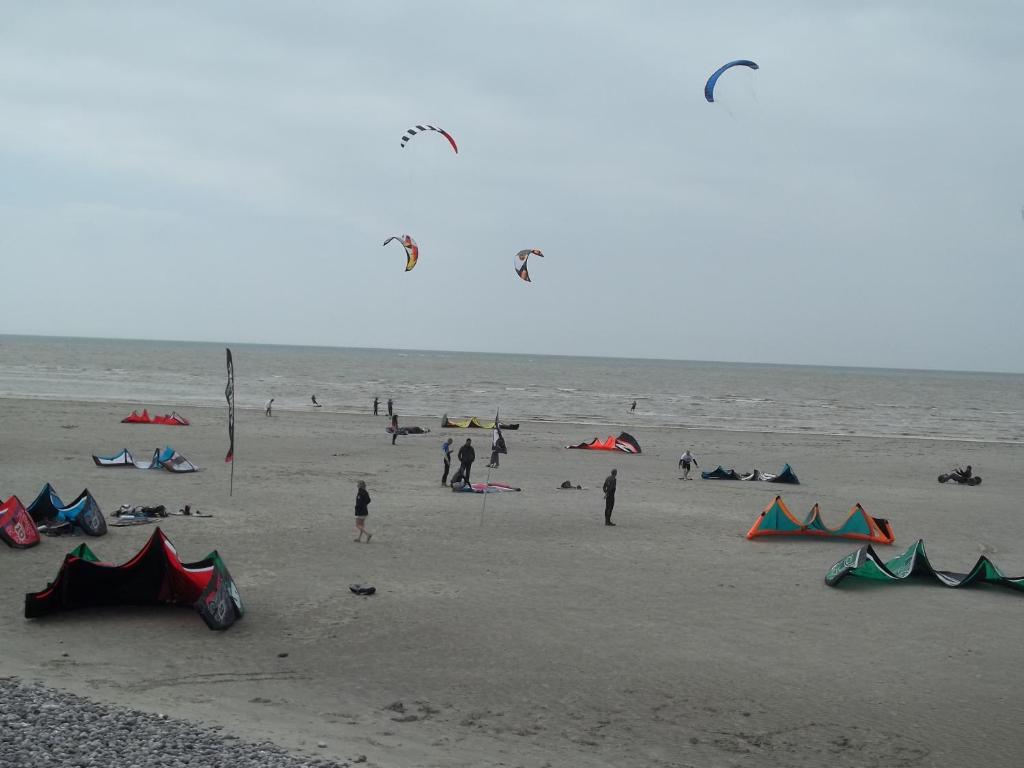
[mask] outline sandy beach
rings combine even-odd
[[[491,478],[523,487],[522,493],[487,496],[453,493],[440,485],[440,441],[448,435],[478,444],[474,481],[485,477],[490,433],[441,429],[389,443],[384,417],[242,411],[238,417],[234,495],[229,498],[224,409],[190,408],[188,429],[118,423],[137,403],[99,404],[1,399],[0,492],[29,502],[47,480],[68,500],[88,486],[108,517],[123,503],[197,507],[213,518],[169,518],[162,525],[185,560],[219,549],[238,585],[248,614],[227,633],[210,632],[194,612],[174,609],[85,611],[32,621],[23,619],[23,593],[43,588],[77,539],[49,539],[27,552],[0,547],[0,675],[41,682],[104,701],[221,725],[233,734],[327,757],[381,766],[936,766],[1019,764],[1019,726],[1024,717],[1020,594],[994,588],[955,590],[921,584],[827,588],[823,574],[855,541],[745,540],[744,533],[777,491],[799,516],[819,501],[827,523],[838,524],[856,500],[895,528],[894,555],[921,537],[936,568],[965,570],[984,552],[1012,577],[1024,573],[1019,501],[1024,494],[1020,445],[925,440],[824,437],[662,429],[630,429],[644,448],[639,457],[564,450],[565,445],[627,429],[528,422],[506,435],[510,451]],[[679,480],[675,459],[689,446],[707,470],[718,464],[776,472],[789,461],[803,482],[798,486]],[[193,476],[94,467],[89,455],[128,448],[140,457],[168,443],[206,470]],[[117,528],[89,544],[103,559],[124,560],[152,533],[152,527]],[[355,480],[365,479],[371,496],[369,545],[352,542]],[[601,481],[613,466],[620,470],[615,529],[602,526]],[[957,462],[971,463],[985,481],[977,488],[938,485],[935,475]],[[378,594],[360,599],[347,590],[354,581],[374,584]],[[555,490],[564,479],[585,486],[583,491]]]

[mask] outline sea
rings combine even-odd
[[[1024,442],[1024,374],[960,372],[459,352],[232,344],[238,407],[260,409],[273,396],[275,410],[309,410],[313,394],[328,412],[369,414],[373,398],[392,399],[405,424],[414,416],[426,427],[443,417],[499,416],[503,422],[538,421],[607,425],[627,430],[631,426],[829,435],[887,436],[1011,443]],[[117,402],[154,410],[225,406],[226,346],[214,343],[13,336],[0,336],[0,397],[68,401]]]

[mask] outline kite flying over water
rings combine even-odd
[[[408,129],[403,135],[401,139],[401,147],[404,148],[409,140],[421,132],[432,131],[437,132],[444,136],[448,141],[456,154],[458,153],[458,147],[453,137],[444,129],[428,125],[417,125]]]
[[[544,255],[539,249],[526,249],[518,252],[515,257],[514,264],[515,270],[519,277],[526,282],[532,282],[528,270],[528,259],[530,255],[535,255],[543,258]]]
[[[392,241],[397,241],[401,243],[405,249],[407,261],[405,271],[407,272],[413,269],[416,265],[418,261],[418,246],[411,236],[405,235],[401,237],[393,236],[384,241],[383,246],[387,246]]]
[[[754,70],[759,69],[759,65],[753,61],[747,60],[737,60],[728,63],[716,70],[707,80],[704,90],[705,97],[708,102],[714,102],[714,90],[719,77],[727,70],[736,66],[744,66]]]

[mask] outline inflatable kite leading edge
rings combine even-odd
[[[825,577],[825,583],[831,587],[836,587],[847,577],[863,578],[867,580],[892,583],[917,577],[936,581],[949,588],[967,587],[975,583],[987,583],[1024,592],[1024,577],[1006,577],[986,556],[981,556],[967,574],[934,569],[926,554],[923,540],[919,539],[903,553],[885,563],[870,545],[866,545],[835,563]]]
[[[0,507],[0,537],[9,547],[21,549],[29,548],[39,544],[40,540],[38,530],[34,521],[22,504],[17,496],[10,496]]]
[[[25,618],[35,618],[62,611],[89,607],[130,605],[135,606],[164,605],[191,606],[199,613],[210,628],[217,630],[226,629],[243,616],[243,606],[237,589],[225,565],[216,551],[193,563],[182,563],[175,548],[158,526],[140,551],[128,561],[120,565],[101,562],[84,543],[67,555],[55,579],[43,591],[25,594]]]
[[[599,450],[606,451],[616,451],[633,454],[640,454],[642,451],[638,441],[632,436],[627,433],[623,432],[616,437],[610,436],[603,440],[595,438],[590,441],[573,445],[566,446],[567,449]]]
[[[882,544],[893,544],[894,536],[891,525],[887,520],[869,515],[859,503],[855,504],[845,521],[838,528],[830,529],[822,521],[819,505],[815,504],[803,523],[794,517],[780,496],[776,496],[774,500],[764,509],[746,535],[748,539],[765,536],[792,535],[799,535],[856,539]]]

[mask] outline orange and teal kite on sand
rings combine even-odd
[[[855,504],[845,521],[838,528],[829,529],[821,519],[819,504],[815,504],[803,523],[794,517],[780,496],[776,496],[774,500],[764,509],[746,535],[748,539],[766,536],[794,535],[843,538],[860,540],[883,544],[893,544],[894,536],[890,523],[884,519],[874,517],[867,513],[859,503]]]

